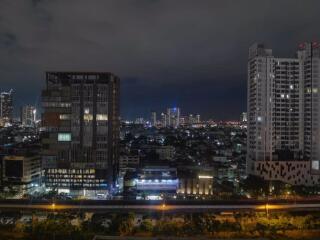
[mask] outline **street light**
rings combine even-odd
[[[161,206],[161,210],[162,214],[161,218],[163,219],[164,217],[164,211],[166,207],[166,205],[164,202]]]
[[[267,202],[265,206],[267,218],[269,218],[269,205]]]

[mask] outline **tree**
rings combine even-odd
[[[121,235],[126,235],[131,234],[134,228],[134,221],[135,217],[134,213],[129,213],[127,214],[123,214],[125,215],[118,214],[113,217],[111,224],[109,228],[110,232],[113,233]]]
[[[153,228],[152,222],[150,220],[146,219],[144,220],[143,220],[140,226],[139,230],[142,232],[152,232]]]
[[[55,239],[64,239],[83,240],[88,238],[87,234],[81,231],[77,228],[71,225],[70,221],[66,220],[58,219],[47,219],[47,220],[39,222],[37,221],[33,222],[32,226],[25,229],[25,232],[27,236],[26,239],[40,240],[44,239],[48,240]]]
[[[265,233],[267,229],[267,226],[263,225],[265,224],[257,223],[256,226],[256,232],[257,230],[260,236],[265,236]]]
[[[240,183],[240,185],[243,189],[244,191],[249,193],[250,195],[254,197],[265,196],[269,194],[269,183],[262,178],[257,176],[251,175],[250,175]]]

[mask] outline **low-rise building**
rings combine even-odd
[[[121,170],[134,169],[139,167],[140,159],[139,155],[121,155],[119,159],[119,168],[120,172]]]
[[[33,153],[27,152],[22,154],[20,153],[4,156],[2,159],[2,179],[4,187],[11,187],[18,191],[18,192],[22,194],[27,193],[31,191],[40,185],[41,181],[41,166],[40,161],[41,159],[39,153]]]
[[[179,184],[179,189],[178,187],[177,194],[181,197],[195,197],[195,198],[207,196],[212,196],[213,194],[213,188],[214,174],[212,170],[194,169],[185,169],[183,170],[179,170],[178,172]]]
[[[150,145],[149,145],[142,146],[142,148],[146,153],[153,151],[159,155],[159,160],[173,160],[173,159],[175,155],[175,147],[171,146],[166,146]]]
[[[152,200],[156,200],[161,199],[165,196],[166,197],[170,197],[175,195],[177,191],[179,185],[179,181],[177,177],[177,169],[167,166],[146,166],[140,169],[135,172],[128,172],[124,178],[124,196],[132,198],[143,198]]]

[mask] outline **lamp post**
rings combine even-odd
[[[166,206],[166,205],[164,202],[161,206],[162,214],[161,218],[163,219],[164,217],[164,213]]]

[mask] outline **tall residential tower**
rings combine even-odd
[[[280,180],[298,185],[310,185],[317,184],[319,179],[320,137],[318,126],[319,118],[318,113],[320,109],[318,92],[320,81],[319,70],[320,72],[319,49],[318,43],[305,43],[299,47],[296,57],[292,58],[282,58],[274,57],[271,49],[267,49],[261,44],[255,44],[249,49],[248,72],[248,99],[247,103],[248,117],[248,136],[247,169],[248,173],[258,175],[271,180]]]

